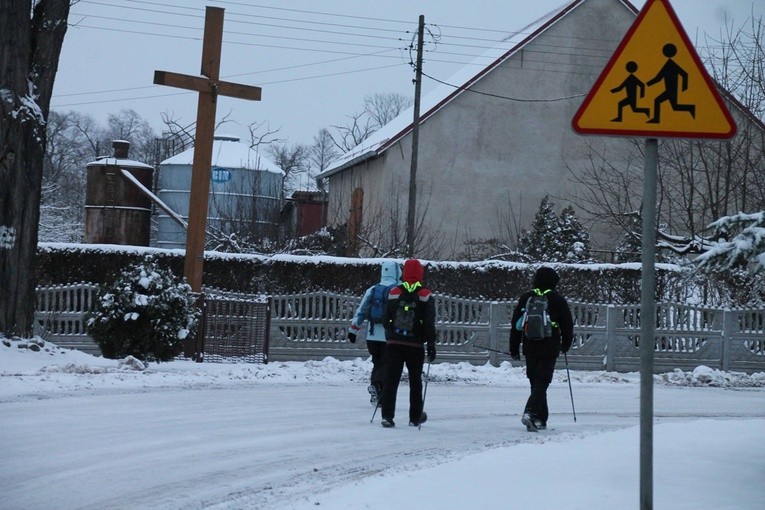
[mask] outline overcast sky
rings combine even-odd
[[[261,103],[221,97],[218,106],[218,119],[229,113],[232,121],[220,131],[247,138],[247,124],[264,122],[290,143],[309,144],[321,128],[348,124],[349,115],[361,111],[364,97],[376,93],[396,92],[413,97],[413,72],[406,49],[416,31],[418,16],[423,14],[431,32],[440,38],[438,45],[428,44],[423,68],[433,77],[443,79],[470,62],[496,40],[569,2],[565,0],[435,0],[423,1],[401,0],[230,0],[80,0],[72,8],[51,105],[55,111],[73,110],[93,115],[102,124],[109,114],[127,108],[134,109],[159,132],[163,112],[184,125],[195,122],[197,94],[152,84],[155,69],[199,75],[205,5],[225,8],[221,79],[263,88]],[[692,41],[702,41],[705,33],[718,38],[727,21],[739,27],[753,14],[761,17],[765,8],[763,0],[672,0],[672,5]],[[437,84],[424,77],[423,94]],[[645,0],[634,0],[633,4],[640,9]]]

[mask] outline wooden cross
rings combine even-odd
[[[154,84],[166,85],[195,91],[199,93],[190,196],[184,274],[193,291],[201,292],[206,222],[208,211],[209,191],[216,112],[217,95],[221,95],[257,101],[261,100],[261,88],[221,81],[219,79],[223,26],[224,8],[206,7],[201,70],[201,76],[193,76],[163,71],[155,71]]]

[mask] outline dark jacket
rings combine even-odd
[[[521,342],[523,346],[523,352],[525,356],[545,357],[557,357],[560,352],[566,352],[570,349],[573,339],[573,318],[569,307],[564,297],[555,290],[559,279],[557,272],[548,267],[541,267],[535,274],[532,289],[521,296],[514,310],[511,321],[512,327],[510,337],[510,352],[513,357],[519,355]],[[553,327],[552,336],[539,340],[528,340],[521,330],[516,329],[516,324],[522,316],[528,298],[535,294],[533,289],[538,289],[542,291],[551,290],[546,295],[548,299],[548,312],[553,322],[557,323],[557,327]]]
[[[388,299],[385,327],[387,343],[421,346],[426,343],[434,347],[436,339],[435,318],[435,301],[431,291],[422,285],[424,270],[420,262],[414,258],[405,261],[402,277],[402,284],[391,289]],[[405,294],[411,297],[415,297],[417,322],[415,326],[413,337],[402,336],[395,333],[393,323],[399,302]]]

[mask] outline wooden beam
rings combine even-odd
[[[258,87],[222,81],[214,81],[202,76],[194,76],[164,71],[156,70],[154,76],[154,84],[170,86],[185,89],[202,93],[212,93],[225,96],[257,101],[261,100],[262,89]]]

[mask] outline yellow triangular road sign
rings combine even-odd
[[[625,136],[701,138],[729,138],[735,134],[736,125],[688,38],[668,0],[648,0],[572,120],[577,133]]]

